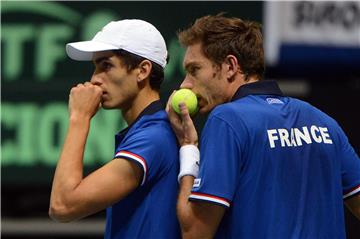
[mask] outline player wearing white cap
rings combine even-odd
[[[164,77],[164,69],[167,58],[166,44],[160,32],[148,22],[133,19],[111,22],[98,32],[92,40],[67,44],[66,49],[68,56],[75,60],[92,60],[95,66],[95,70],[90,81],[72,88],[69,97],[69,127],[61,155],[55,172],[51,194],[49,214],[53,219],[63,222],[79,219],[107,208],[107,221],[105,238],[176,238],[180,236],[176,213],[177,180],[178,166],[177,143],[164,110],[160,102],[159,89]],[[83,177],[83,156],[91,119],[96,113],[100,106],[106,109],[119,109],[129,126],[118,134],[115,139],[115,152],[112,160],[86,177]]]

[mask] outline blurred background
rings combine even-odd
[[[225,12],[229,15],[262,23],[265,42],[266,62],[267,67],[265,79],[277,79],[282,90],[287,94],[307,101],[336,119],[346,133],[350,142],[358,154],[360,153],[359,111],[360,95],[360,2],[354,1],[257,2],[220,2],[212,1],[190,2],[95,2],[74,2],[66,1],[59,2],[1,1],[1,232],[3,238],[102,238],[104,229],[104,212],[71,224],[61,224],[50,221],[47,214],[52,178],[67,127],[67,101],[70,88],[78,83],[89,80],[94,67],[88,62],[75,62],[66,57],[65,44],[72,41],[88,40],[109,21],[130,18],[138,18],[149,21],[158,28],[166,40],[170,57],[170,62],[166,69],[166,78],[162,90],[162,98],[165,102],[170,92],[178,87],[184,75],[182,68],[182,59],[184,51],[177,42],[176,31],[190,25],[196,18],[209,14]],[[86,173],[113,159],[114,134],[126,126],[119,112],[105,111],[101,110],[93,119],[85,156]],[[360,223],[345,209],[347,234],[348,238],[359,238]],[[200,130],[205,119],[199,117],[195,120]]]

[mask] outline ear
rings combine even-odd
[[[152,63],[148,60],[144,60],[139,64],[138,68],[139,72],[137,77],[137,81],[140,82],[146,79],[150,76],[150,73],[152,69]]]
[[[225,63],[226,77],[229,81],[233,81],[235,74],[239,72],[240,68],[237,58],[233,55],[229,55],[225,58],[224,65]]]

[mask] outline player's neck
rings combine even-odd
[[[229,91],[227,95],[229,96],[228,101],[230,101],[233,97],[236,92],[241,86],[258,81],[258,78],[254,76],[251,76],[247,79],[246,79],[243,77],[238,78],[237,80],[232,82],[230,86],[229,88],[228,86]]]
[[[123,110],[122,113],[123,116],[128,125],[129,125],[135,121],[135,120],[140,114],[143,110],[153,102],[160,99],[159,93],[156,91],[150,89],[148,90],[143,89],[139,93],[133,101],[131,106],[127,110]]]

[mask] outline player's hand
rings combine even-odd
[[[101,102],[102,90],[99,86],[91,84],[90,82],[86,82],[83,84],[79,84],[71,89],[69,97],[69,109],[70,117],[85,117],[91,119],[96,113],[101,106]]]
[[[198,136],[193,122],[190,116],[187,108],[185,104],[180,104],[180,115],[176,113],[173,109],[171,105],[172,97],[174,95],[175,91],[174,91],[167,102],[166,111],[168,114],[169,119],[172,127],[175,133],[177,138],[180,145],[181,146],[188,144],[198,145]]]

